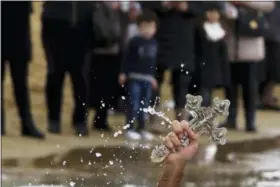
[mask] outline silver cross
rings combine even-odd
[[[227,130],[224,128],[217,128],[216,118],[219,116],[228,116],[228,112],[230,101],[228,100],[221,100],[218,98],[213,98],[213,103],[211,107],[201,107],[202,100],[202,96],[194,96],[187,93],[186,99],[187,97],[187,104],[186,102],[185,110],[190,113],[193,118],[189,123],[192,130],[196,133],[200,135],[205,134],[210,136],[210,142],[217,143],[223,145],[226,143],[225,134],[226,136]],[[152,152],[151,157],[152,162],[158,163],[163,161],[170,152],[165,145],[160,145],[155,148]],[[189,144],[189,140],[187,136],[185,136],[180,140],[183,148]],[[162,117],[164,116],[159,116]]]

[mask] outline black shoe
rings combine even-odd
[[[257,133],[257,129],[255,128],[246,128],[246,132],[251,133]]]
[[[259,104],[257,108],[260,110],[265,110],[276,111],[280,111],[280,106],[268,104]]]
[[[87,129],[86,125],[82,124],[84,125],[78,124],[76,124],[74,128],[75,128],[76,134],[78,136],[88,136],[89,135],[88,128]]]
[[[222,128],[223,127],[228,129],[231,130],[237,130],[237,125],[233,123],[230,123],[226,122],[221,124],[217,127]]]
[[[48,132],[55,134],[60,134],[61,132],[60,123],[55,121],[50,121],[48,125]]]
[[[23,123],[22,126],[22,136],[32,137],[33,138],[44,139],[45,137],[45,135],[38,130],[35,126],[33,121],[32,120],[28,120],[28,121]]]
[[[112,132],[112,129],[108,126],[107,125],[102,127],[94,126],[94,127],[96,130],[104,132]]]

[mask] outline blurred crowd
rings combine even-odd
[[[152,140],[154,135],[159,129],[154,118],[144,113],[143,109],[153,104],[157,97],[161,95],[160,90],[166,71],[170,71],[175,113],[178,120],[188,120],[189,116],[184,109],[187,93],[203,96],[203,105],[207,106],[211,104],[213,89],[222,88],[226,96],[231,102],[228,119],[225,123],[219,125],[232,129],[237,129],[238,99],[238,86],[241,85],[246,128],[246,132],[256,132],[256,109],[280,111],[277,99],[273,94],[275,86],[280,80],[280,3],[272,1],[257,2],[249,1],[223,1],[219,2],[187,1],[141,1],[118,2],[100,1],[90,2],[78,1],[66,2],[46,1],[43,5],[41,20],[42,25],[41,36],[47,64],[47,74],[45,86],[48,132],[56,134],[61,133],[61,105],[64,79],[67,72],[71,76],[74,104],[72,118],[72,125],[77,135],[84,136],[88,135],[87,114],[90,109],[95,109],[95,116],[91,125],[94,129],[102,131],[112,131],[108,122],[108,111],[112,110],[124,113],[126,117],[125,129],[127,138],[135,140],[143,139]],[[22,126],[21,131],[22,135],[37,138],[45,138],[44,134],[37,129],[31,113],[28,86],[29,63],[32,57],[30,23],[30,14],[32,14],[32,2],[2,2],[1,81],[1,135],[5,135],[5,110],[3,104],[3,84],[6,64],[10,66],[15,98]],[[147,126],[151,127],[153,133],[149,131]]]

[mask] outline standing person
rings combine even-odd
[[[186,102],[186,95],[188,92],[188,87],[190,80],[190,74],[194,69],[194,17],[202,13],[199,8],[200,2],[179,1],[179,2],[164,1],[162,2],[142,2],[142,7],[147,8],[153,11],[157,14],[159,21],[159,28],[156,37],[158,44],[157,73],[157,79],[160,86],[163,81],[165,70],[171,70],[172,82],[172,92],[175,102],[175,110],[177,119],[181,120],[187,118],[186,114],[182,113]],[[152,129],[158,129],[156,126]]]
[[[126,20],[124,15],[120,9],[120,2],[98,2],[96,5],[99,11],[96,11],[96,21],[100,21],[100,25],[96,25],[95,36],[95,46],[92,52],[89,82],[90,82],[90,94],[89,101],[91,105],[95,108],[95,115],[94,119],[92,123],[94,128],[101,131],[111,131],[108,122],[108,110],[113,107],[116,103],[118,96],[119,90],[118,77],[120,66],[121,61],[120,56],[122,52],[122,46],[124,42],[124,33],[126,26]],[[107,34],[105,37],[105,33]]]
[[[148,140],[152,140],[153,138],[152,134],[145,130],[145,124],[146,118],[143,109],[148,107],[150,102],[151,97],[152,89],[157,89],[157,82],[154,76],[155,68],[156,64],[157,46],[157,42],[153,37],[156,31],[156,16],[153,12],[145,11],[139,16],[137,20],[138,30],[139,34],[130,40],[124,54],[123,62],[121,68],[121,72],[119,76],[119,82],[122,86],[127,82],[129,102],[128,104],[127,119],[127,123],[130,126],[128,131],[126,134],[129,139],[139,140],[142,137]],[[138,123],[138,127],[135,129],[134,124],[137,118]]]
[[[256,117],[257,85],[257,64],[263,60],[265,56],[264,34],[262,29],[264,26],[260,21],[258,22],[254,20],[263,18],[255,16],[261,16],[260,12],[270,12],[274,6],[274,2],[247,2],[235,1],[231,8],[226,9],[226,14],[229,18],[233,11],[230,9],[238,9],[237,20],[232,21],[231,30],[231,35],[228,39],[228,45],[229,59],[231,63],[231,82],[229,88],[226,89],[226,93],[227,97],[231,102],[228,119],[226,125],[229,128],[236,129],[237,127],[238,94],[238,84],[241,84],[243,93],[243,100],[245,112],[246,126],[246,132],[256,132]],[[249,21],[253,18],[253,21]]]
[[[196,67],[192,77],[192,83],[189,89],[192,90],[197,90],[195,94],[200,94],[203,98],[203,105],[208,107],[211,103],[213,89],[217,87],[224,87],[229,84],[230,78],[230,72],[227,54],[227,49],[225,41],[226,32],[221,22],[220,15],[220,11],[222,7],[219,3],[215,2],[205,2],[205,15],[203,21],[197,26],[196,39]],[[196,86],[194,89],[194,84]]]
[[[280,2],[276,0],[275,5],[276,5],[272,12],[267,14],[266,15],[269,25],[269,31],[270,31],[268,35],[265,39],[266,55],[265,63],[263,63],[265,71],[265,81],[263,81],[260,85],[259,89],[260,99],[259,109],[265,110],[280,111],[280,107],[278,104],[278,99],[273,94],[276,84],[280,82]]]
[[[77,135],[87,135],[88,133],[86,122],[87,108],[86,99],[86,83],[83,74],[83,70],[85,62],[85,54],[86,54],[91,31],[89,27],[91,24],[89,18],[92,17],[91,12],[92,6],[91,2],[52,2],[46,1],[43,6],[42,21],[42,37],[44,49],[46,54],[47,67],[46,97],[48,112],[48,131],[51,133],[61,133],[61,108],[62,90],[65,76],[67,71],[70,75],[73,88],[73,98],[75,102],[72,120],[73,126]]]
[[[31,2],[1,2],[2,8],[2,19],[2,32],[1,36],[2,40],[1,59],[1,135],[5,135],[5,127],[3,94],[4,92],[3,84],[5,75],[5,67],[8,63],[10,65],[11,75],[14,88],[14,93],[22,126],[21,127],[21,134],[24,136],[28,136],[36,138],[44,138],[44,134],[41,133],[36,127],[31,113],[31,109],[29,96],[28,83],[28,70],[29,62],[31,59],[31,50],[30,23],[30,14],[32,11],[32,6]]]

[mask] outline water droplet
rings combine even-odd
[[[182,69],[185,65],[186,64],[181,64]]]
[[[113,166],[114,162],[110,160],[109,163],[111,166],[112,164]]]
[[[195,83],[193,87],[196,88],[197,86]]]
[[[72,181],[69,183],[71,187],[74,187],[76,183]]]
[[[124,100],[126,99],[125,96],[120,97]]]
[[[118,131],[117,133],[116,131],[113,136],[116,137],[119,135]]]
[[[129,128],[130,126],[130,124],[128,124],[123,127],[124,130]]]
[[[95,153],[96,157],[101,157],[103,155],[100,153]]]
[[[104,136],[103,132],[101,135],[102,139]]]
[[[65,161],[64,160],[62,164],[65,165],[66,165],[67,162]]]

